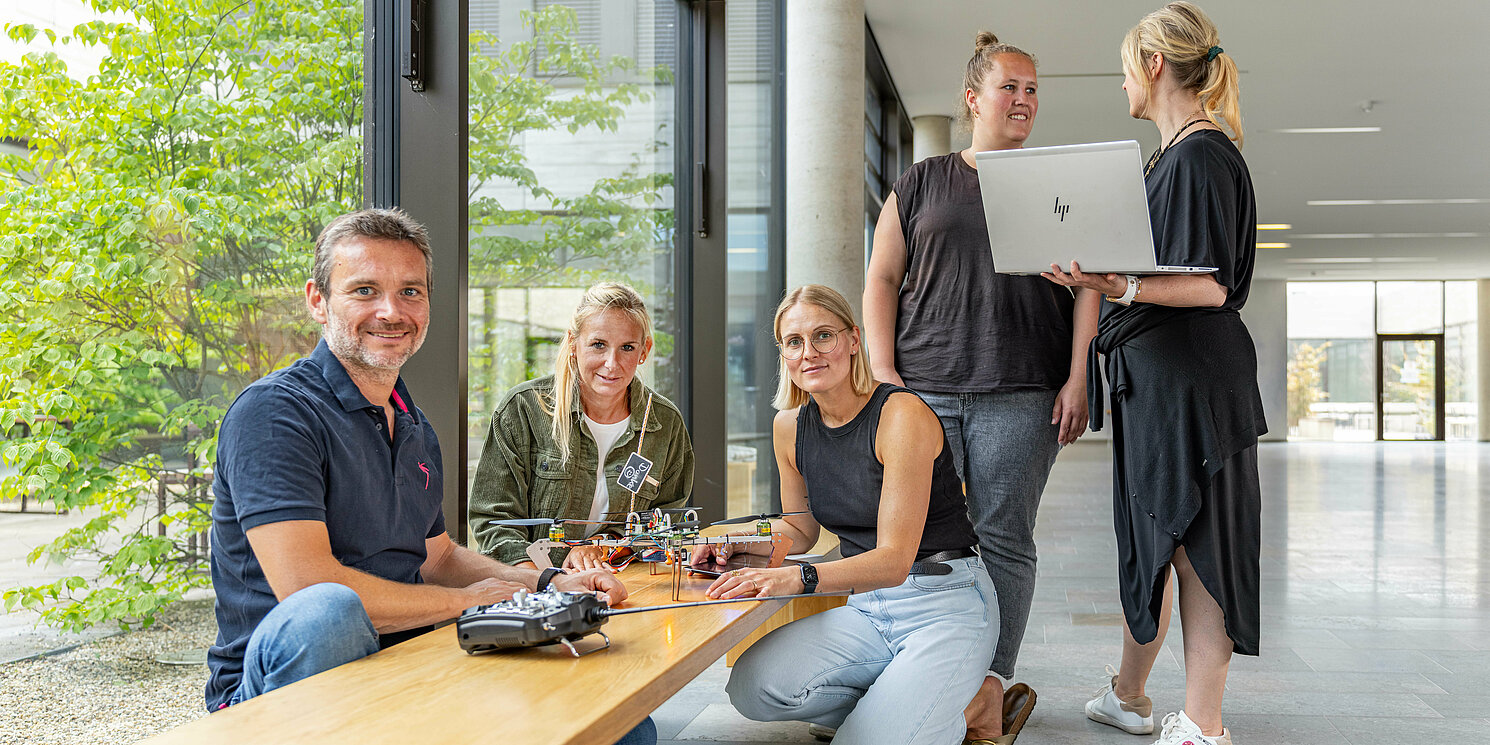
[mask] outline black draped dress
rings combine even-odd
[[[1260,522],[1260,489],[1256,465],[1256,439],[1267,431],[1258,389],[1255,346],[1238,313],[1247,299],[1255,257],[1255,204],[1250,175],[1238,149],[1218,130],[1200,130],[1167,150],[1146,180],[1151,223],[1160,265],[1218,267],[1214,278],[1228,289],[1227,301],[1219,308],[1174,308],[1138,302],[1127,308],[1104,302],[1093,351],[1104,355],[1113,415],[1114,469],[1114,512],[1122,603],[1129,629],[1139,643],[1155,639],[1169,563],[1177,546],[1183,546],[1202,582],[1224,613],[1226,630],[1238,654],[1258,655]],[[1092,430],[1100,430],[1103,422],[1097,354],[1089,353],[1089,393]]]

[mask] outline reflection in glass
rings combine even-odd
[[[679,365],[674,355],[677,324],[673,271],[673,144],[676,128],[672,84],[676,53],[677,5],[671,1],[620,3],[537,0],[473,0],[470,4],[469,133],[469,385],[470,459],[478,460],[489,414],[510,386],[551,373],[555,351],[583,289],[599,280],[631,283],[646,299],[654,321],[655,351],[638,374],[661,393],[678,402]]]

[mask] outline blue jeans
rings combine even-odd
[[[998,606],[991,583],[977,556],[946,562],[954,571],[947,575],[911,575],[902,585],[850,596],[848,605],[795,621],[771,632],[749,648],[736,662],[726,689],[740,714],[759,721],[803,720],[838,729],[836,742],[873,745],[946,745],[960,743],[965,732],[963,710],[980,688],[999,633]]]
[[[979,540],[981,554],[997,591],[1001,624],[999,641],[989,669],[1007,678],[1012,677],[1029,616],[1035,584],[1036,548],[1033,536],[1038,506],[1050,471],[1059,452],[1058,426],[1050,424],[1057,391],[1036,390],[969,394],[919,393],[940,419],[965,487],[970,515]]]
[[[235,704],[379,651],[378,636],[357,594],[345,585],[323,582],[297,591],[275,606],[253,631],[245,651],[243,676],[238,689],[229,697],[230,704]],[[621,739],[616,745],[654,745],[657,741],[656,727],[649,717]]]

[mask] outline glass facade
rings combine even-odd
[[[1288,430],[1290,439],[1350,441],[1381,439],[1475,440],[1478,434],[1475,371],[1476,349],[1476,289],[1474,281],[1380,281],[1376,282],[1289,282],[1288,287]]]
[[[469,140],[468,452],[473,466],[479,455],[490,413],[511,386],[552,373],[556,351],[584,289],[599,280],[628,282],[645,297],[654,323],[655,348],[638,374],[662,394],[678,402],[682,365],[676,361],[678,317],[674,253],[674,146],[678,129],[673,81],[677,65],[678,5],[672,0],[611,3],[594,0],[474,0],[470,3]]]

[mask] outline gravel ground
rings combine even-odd
[[[215,639],[216,627],[210,599],[183,602],[170,609],[154,627],[87,643],[64,653],[0,665],[0,743],[7,745],[105,745],[131,743],[205,715],[202,692],[208,675],[205,665],[168,665],[155,661],[159,656],[186,651],[204,651]]]

